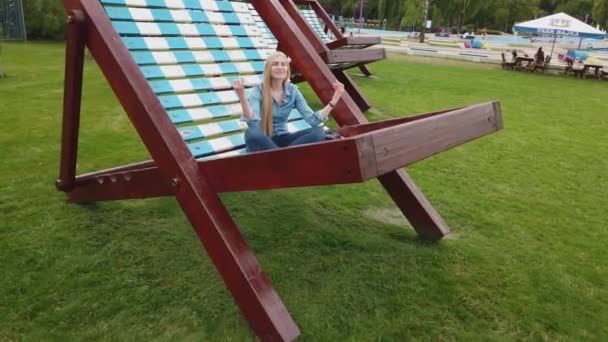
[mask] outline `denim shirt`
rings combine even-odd
[[[283,103],[279,104],[274,98],[273,101],[272,109],[273,117],[273,136],[288,134],[287,123],[290,113],[294,108],[298,110],[304,120],[313,127],[318,126],[329,119],[327,116],[323,120],[318,112],[313,112],[299,90],[298,87],[289,82],[284,82],[284,90]],[[258,84],[251,89],[249,94],[248,99],[253,115],[253,119],[249,120],[241,115],[241,120],[245,121],[250,128],[260,127],[261,122],[262,104],[262,84]]]

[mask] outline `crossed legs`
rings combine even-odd
[[[260,151],[273,149],[281,147],[291,146],[311,143],[325,141],[325,133],[323,127],[318,126],[292,133],[270,137],[266,136],[262,130],[257,127],[248,129],[245,134],[245,141],[248,152]]]

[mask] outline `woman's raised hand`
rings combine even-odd
[[[244,83],[242,79],[238,79],[233,82],[233,88],[237,93],[240,96],[244,96],[245,94],[245,90]]]
[[[335,104],[338,102],[345,90],[343,84],[337,80],[332,84],[333,90],[334,88],[334,93],[332,98],[332,102]]]

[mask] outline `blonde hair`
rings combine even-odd
[[[263,132],[268,136],[272,136],[273,130],[273,123],[272,116],[273,118],[272,107],[271,82],[271,66],[274,61],[279,58],[285,58],[289,63],[289,58],[283,52],[277,51],[267,58],[264,71],[264,77],[262,87],[262,104],[261,127]],[[290,67],[288,67],[286,79],[283,82],[283,86],[290,79],[291,75]]]

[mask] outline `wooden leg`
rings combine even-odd
[[[208,183],[204,171],[200,168],[167,115],[165,110],[124,44],[117,38],[115,29],[98,0],[79,0],[87,19],[87,45],[129,117],[147,149],[158,168],[163,181],[171,186],[177,200],[223,280],[255,334],[262,340],[275,340],[286,341],[295,339],[299,334],[299,330],[264,273],[251,250],[237,228],[216,192]]]
[[[176,197],[202,243],[250,326],[257,336],[263,341],[292,341],[301,333],[259,264],[257,260],[217,195],[207,190],[203,184],[203,189],[192,189],[188,186],[178,189]],[[205,193],[205,197],[198,197],[200,193]]]
[[[437,241],[449,233],[449,228],[421,191],[420,191],[411,178],[404,170],[397,170],[379,177],[381,183],[387,191],[398,207],[422,239],[433,241]]]
[[[364,65],[360,65],[362,66],[359,66],[360,71],[362,72],[364,76],[369,77],[372,75],[371,71]]]
[[[59,178],[56,183],[57,188],[63,191],[67,191],[73,188],[75,180],[79,126],[83,71],[84,51],[86,38],[86,34],[84,24],[84,14],[80,11],[77,10],[69,12],[68,16],[64,88],[63,111],[62,142],[61,150],[60,173]]]

